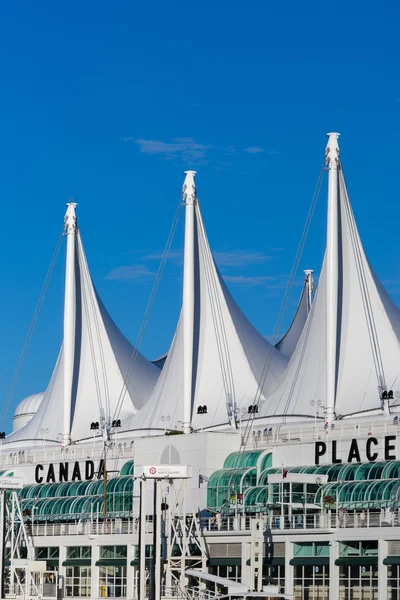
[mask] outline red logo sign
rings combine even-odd
[[[151,467],[149,470],[149,473],[153,475],[156,474],[157,470],[155,467]]]

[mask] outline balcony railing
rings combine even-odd
[[[251,531],[253,521],[257,520],[263,530],[270,529],[272,533],[284,530],[298,531],[303,530],[332,530],[338,528],[367,528],[400,527],[400,510],[391,511],[387,510],[375,511],[367,510],[363,512],[357,511],[329,511],[320,513],[301,515],[283,516],[279,514],[260,516],[232,516],[200,519],[200,528],[203,534],[217,535],[221,533],[238,533]],[[139,534],[139,519],[120,519],[116,518],[104,521],[90,520],[74,523],[64,523],[56,522],[36,523],[27,525],[28,535],[35,537],[42,537],[88,535],[88,536],[130,534]],[[146,520],[145,533],[150,535],[153,531],[153,522]]]
[[[118,519],[111,519],[104,521],[89,521],[74,523],[62,523],[52,522],[38,523],[27,525],[27,529],[28,535],[35,537],[71,536],[84,535],[89,536],[108,535],[131,534],[138,534],[139,530],[139,523],[137,519],[130,519],[126,520]],[[153,522],[146,522],[145,533],[153,533]]]
[[[254,519],[258,520],[263,530],[269,529],[273,532],[279,530],[302,530],[323,529],[327,530],[341,528],[400,527],[400,510],[392,511],[388,510],[374,511],[364,510],[366,511],[330,511],[312,514],[284,516],[278,514],[259,517],[245,516],[234,516],[203,519],[201,523],[202,529],[210,533],[250,531]]]
[[[344,421],[336,421],[330,427],[326,426],[320,421],[315,421],[313,425],[309,420],[303,427],[294,425],[291,428],[289,424],[281,425],[278,424],[267,427],[260,426],[255,420],[252,426],[252,431],[248,443],[253,445],[256,448],[266,448],[270,446],[280,445],[288,443],[301,443],[319,440],[364,438],[372,436],[377,436],[390,434],[397,435],[400,433],[400,424],[399,417],[395,417],[391,416],[387,421],[368,422],[356,424]],[[244,430],[244,424],[241,429]]]

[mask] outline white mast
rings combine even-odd
[[[70,444],[71,440],[71,419],[72,391],[74,364],[75,342],[76,302],[75,296],[76,294],[75,277],[75,263],[76,233],[77,225],[75,209],[77,203],[69,202],[67,205],[67,210],[64,221],[64,232],[67,237],[66,264],[65,289],[64,312],[64,330],[63,353],[64,366],[63,389],[64,394],[63,417],[62,446],[64,447]]]
[[[192,402],[193,376],[193,347],[194,325],[195,280],[194,265],[194,245],[195,231],[194,226],[196,195],[196,190],[194,181],[195,171],[185,171],[186,176],[182,190],[183,194],[183,201],[186,207],[185,224],[184,261],[183,302],[183,392],[184,396],[183,403],[183,429],[186,434],[190,433]]]
[[[326,357],[327,361],[326,370],[327,399],[326,404],[326,421],[329,425],[333,421],[336,396],[336,381],[337,327],[338,295],[338,208],[339,204],[338,177],[340,167],[338,139],[339,133],[329,133],[326,151],[326,164],[329,171],[328,182],[327,240],[326,255],[326,342],[327,346]]]

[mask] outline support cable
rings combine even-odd
[[[56,263],[62,243],[64,228],[60,234],[44,281],[37,303],[19,358],[8,393],[5,400],[0,416],[0,422],[3,422],[7,414],[14,395],[25,360],[44,301]]]
[[[115,427],[112,427],[112,423],[118,419],[128,388],[129,384],[145,333],[162,277],[172,244],[179,220],[180,215],[183,204],[181,198],[177,207],[160,263],[144,315],[131,357],[131,366],[124,379],[122,387],[110,425],[110,435],[115,431]],[[103,459],[106,460],[107,450],[106,444],[103,450]]]
[[[271,343],[258,385],[253,405],[257,407],[263,394],[263,390],[275,349],[275,345],[281,330],[282,323],[285,316],[290,296],[294,283],[301,258],[308,235],[310,227],[317,203],[323,180],[325,171],[325,158],[324,158],[307,216],[290,275],[286,288],[272,337]],[[245,450],[250,434],[255,416],[254,411],[246,422],[245,430],[241,440],[240,450],[236,459],[237,461],[241,453]],[[286,406],[285,412],[288,410]]]
[[[351,241],[355,258],[356,269],[362,298],[365,317],[369,336],[375,371],[377,379],[378,387],[385,391],[386,385],[382,355],[373,311],[363,259],[363,251],[358,239],[358,234],[347,192],[344,176],[343,168],[341,167],[339,177],[340,193],[343,197],[345,202],[345,208],[349,225]]]
[[[227,408],[230,400],[232,415],[234,417],[236,406],[235,390],[233,373],[227,337],[218,290],[218,286],[215,277],[217,274],[213,258],[206,240],[206,236],[202,220],[199,215],[199,206],[196,204],[197,220],[200,231],[200,249],[204,259],[206,282],[208,290],[217,348],[225,393]],[[215,408],[214,417],[219,409],[219,402]]]

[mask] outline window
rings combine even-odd
[[[294,556],[316,557],[320,556],[329,557],[329,542],[304,542],[302,543],[294,543]]]
[[[366,566],[354,565],[350,566],[342,565],[339,572],[339,584],[340,598],[344,600],[352,600],[356,598],[372,600],[378,600],[378,567],[365,565]]]
[[[329,566],[325,565],[296,565],[294,568],[294,596],[295,600],[308,600],[312,598],[320,600],[329,600]]]
[[[59,565],[59,547],[45,547],[41,548],[35,548],[35,559],[39,561],[46,561],[46,570],[51,571],[58,571]]]
[[[115,598],[126,597],[126,590],[127,568],[126,566],[103,566],[99,568],[99,597],[104,598]]]
[[[395,600],[396,599],[400,598],[400,565],[388,565],[388,598]]]
[[[91,558],[91,548],[90,546],[88,547],[68,547],[66,557],[67,555],[67,559],[80,559]]]
[[[347,556],[360,557],[378,557],[378,540],[371,540],[369,541],[354,541],[344,542],[340,543],[340,551],[339,553],[341,557]]]
[[[65,590],[65,595],[68,597],[91,597],[91,567],[83,566],[66,567]]]
[[[41,561],[43,561],[49,559],[58,559],[59,557],[59,548],[57,547],[45,547],[41,548],[36,548],[36,560]]]
[[[226,578],[240,582],[242,574],[241,573],[241,566],[239,565],[230,566],[222,565],[214,566],[209,568],[209,573],[221,577]]]
[[[126,558],[127,556],[127,547],[125,546],[104,546],[100,548],[100,558],[107,558],[111,559],[120,558]]]

